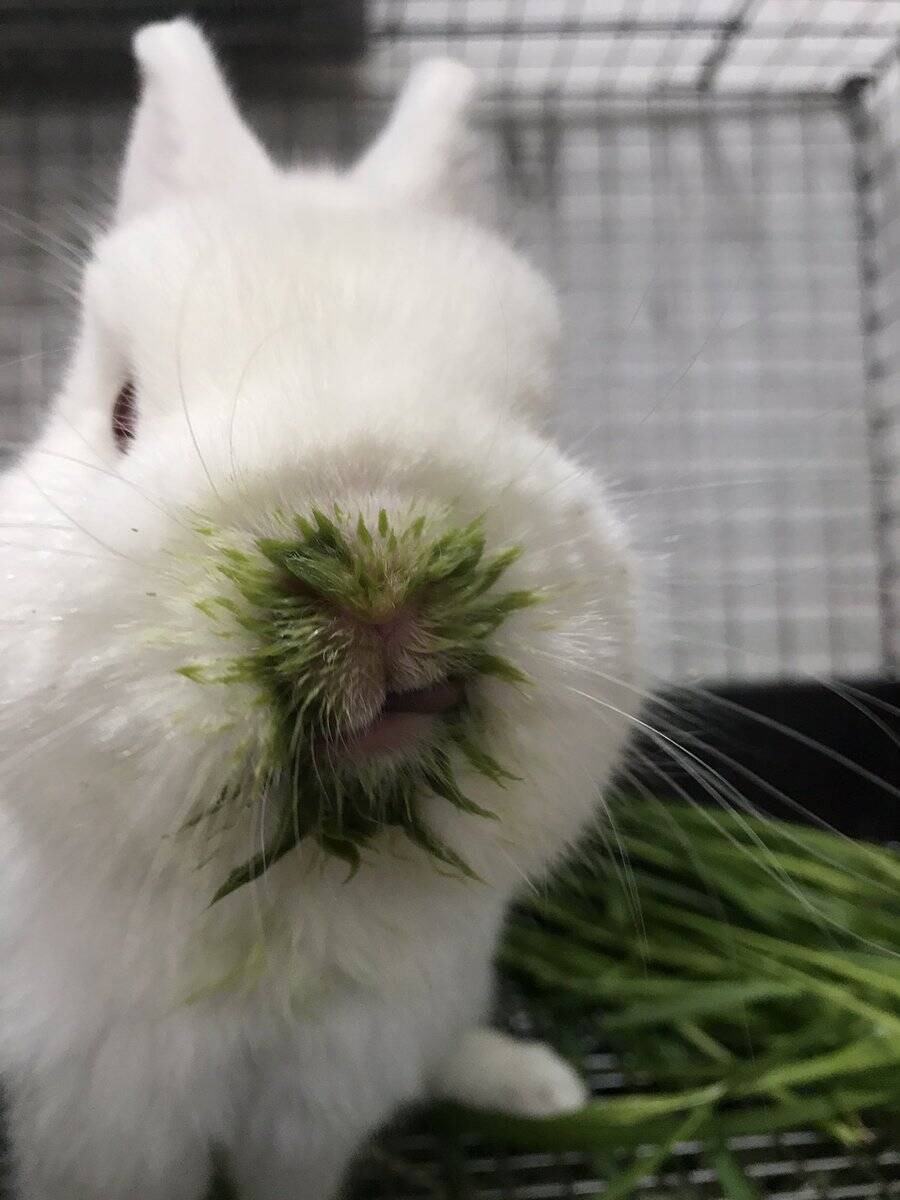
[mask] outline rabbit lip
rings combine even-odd
[[[463,684],[447,681],[442,681],[425,687],[401,692],[388,692],[382,709],[378,716],[364,728],[353,734],[345,743],[344,752],[350,758],[359,761],[376,755],[414,749],[417,743],[427,735],[437,717],[459,706],[464,698]]]

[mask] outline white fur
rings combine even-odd
[[[588,1094],[584,1084],[569,1066],[544,1044],[512,1038],[497,1031],[481,1028],[470,1031],[461,1038],[447,1062],[442,1064],[438,1090],[447,1097],[480,1107],[497,1109],[529,1117],[553,1116],[580,1108],[587,1100]]]
[[[145,85],[125,164],[118,220],[87,268],[79,346],[42,441],[0,483],[5,538],[0,553],[0,1068],[11,1086],[13,1146],[20,1200],[200,1200],[213,1146],[223,1148],[246,1200],[327,1200],[361,1140],[399,1105],[431,1088],[474,1102],[535,1113],[563,1110],[581,1101],[579,1084],[549,1051],[474,1032],[490,1010],[492,953],[509,898],[570,846],[594,811],[632,709],[632,602],[628,552],[597,483],[541,433],[541,414],[552,391],[557,309],[548,285],[498,239],[448,209],[447,163],[466,140],[461,117],[471,82],[454,63],[421,67],[387,131],[349,174],[276,171],[238,117],[201,35],[180,20],[136,36]],[[508,619],[496,641],[534,680],[532,688],[482,684],[496,756],[514,764],[523,781],[504,790],[479,777],[466,781],[470,796],[500,815],[490,823],[423,796],[421,814],[486,881],[479,885],[444,876],[403,838],[384,835],[354,879],[305,848],[283,859],[256,883],[207,908],[229,862],[196,866],[192,847],[173,836],[198,795],[215,795],[237,734],[229,721],[252,722],[239,689],[203,689],[175,669],[212,649],[209,622],[193,605],[212,586],[192,518],[200,513],[247,538],[273,530],[273,510],[306,511],[316,503],[374,512],[414,500],[421,506],[450,505],[463,521],[485,511],[492,546],[525,545],[510,585],[554,588],[549,602]],[[136,381],[140,424],[132,452],[121,457],[111,436],[110,407],[125,376]],[[229,861],[243,861],[261,831],[253,823],[233,830]]]

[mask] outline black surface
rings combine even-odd
[[[50,91],[65,98],[87,89],[91,96],[134,89],[134,69],[130,46],[131,35],[145,23],[185,15],[197,20],[223,54],[230,74],[240,86],[251,86],[262,70],[269,72],[278,59],[290,64],[342,64],[360,59],[366,47],[365,0],[267,0],[266,4],[245,0],[210,0],[158,3],[147,0],[74,0],[35,4],[27,0],[0,0],[0,70],[7,95]]]
[[[900,683],[883,681],[835,681],[826,683],[798,683],[709,685],[667,692],[647,708],[641,719],[659,733],[643,732],[632,745],[620,786],[627,789],[637,782],[657,794],[688,797],[701,802],[752,806],[779,818],[825,821],[850,836],[881,841],[900,838]]]

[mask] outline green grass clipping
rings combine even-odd
[[[533,1151],[580,1151],[599,1155],[634,1156],[623,1174],[609,1180],[614,1194],[630,1194],[647,1172],[662,1167],[686,1135],[703,1143],[724,1195],[740,1200],[758,1194],[727,1145],[732,1138],[816,1127],[846,1148],[864,1147],[875,1129],[900,1128],[900,854],[811,827],[713,809],[622,795],[609,800],[611,820],[549,888],[527,900],[513,913],[499,954],[500,968],[542,1027],[577,1066],[585,1054],[601,1049],[614,1054],[626,1080],[627,1093],[596,1100],[580,1112],[545,1121],[445,1107],[437,1112],[439,1127],[477,1132],[495,1142]]]
[[[263,713],[263,731],[237,756],[233,781],[211,802],[191,813],[185,828],[192,831],[229,827],[241,813],[258,811],[263,801],[277,819],[261,852],[233,869],[212,897],[213,904],[254,880],[306,839],[346,862],[351,873],[359,869],[362,851],[382,831],[393,826],[429,855],[440,869],[472,878],[471,868],[418,818],[417,799],[431,794],[478,819],[493,815],[466,797],[455,775],[453,759],[499,786],[515,777],[489,753],[477,711],[468,702],[435,722],[435,735],[421,753],[396,761],[355,762],[339,753],[341,741],[351,732],[360,665],[359,631],[414,606],[416,636],[407,653],[407,670],[423,679],[451,679],[464,684],[488,676],[515,685],[526,684],[526,676],[491,646],[492,635],[514,613],[537,604],[542,597],[534,590],[503,590],[502,578],[521,553],[517,546],[487,554],[482,517],[460,527],[446,527],[432,517],[409,515],[398,528],[383,508],[371,524],[336,507],[330,514],[315,508],[308,515],[282,516],[283,535],[257,538],[251,545],[236,545],[227,532],[206,524],[197,530],[208,546],[212,575],[221,581],[223,591],[196,604],[222,638],[222,654],[212,660],[185,662],[179,672],[202,688],[249,685],[254,713]],[[236,656],[231,649],[237,632],[245,651]]]

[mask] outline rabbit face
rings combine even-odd
[[[145,89],[126,162],[118,218],[86,271],[80,344],[54,420],[14,482],[56,541],[12,586],[12,603],[26,616],[41,606],[35,641],[6,686],[49,716],[73,763],[126,827],[162,836],[201,830],[205,846],[242,823],[263,821],[260,853],[236,863],[215,895],[235,890],[305,842],[358,868],[361,851],[398,828],[424,854],[460,874],[531,870],[577,833],[613,763],[632,704],[632,573],[623,538],[593,477],[555,447],[542,430],[552,390],[556,305],[546,282],[494,236],[446,210],[444,171],[465,87],[455,67],[436,68],[414,82],[375,148],[347,175],[278,172],[235,114],[206,48],[192,27],[167,26],[143,46]],[[181,106],[178,89],[190,67],[192,107]]]

